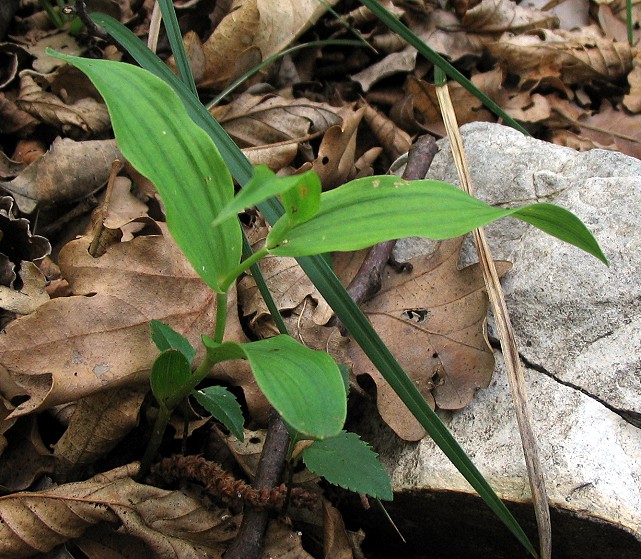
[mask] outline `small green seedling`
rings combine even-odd
[[[509,209],[492,207],[449,184],[432,180],[406,181],[393,176],[376,176],[355,180],[323,194],[318,177],[312,172],[290,177],[277,177],[266,167],[256,167],[253,178],[235,198],[232,177],[210,137],[188,115],[181,100],[167,84],[146,70],[124,63],[56,55],[85,72],[106,100],[118,146],[134,167],[155,184],[164,203],[169,230],[197,273],[217,295],[216,324],[212,337],[202,336],[206,357],[194,365],[195,351],[183,337],[161,323],[151,323],[153,340],[162,352],[153,366],[150,384],[161,408],[147,459],[151,460],[172,410],[185,398],[192,394],[209,412],[242,439],[242,415],[224,389],[197,389],[215,363],[244,358],[252,368],[257,384],[297,438],[316,440],[301,456],[309,468],[342,486],[378,497],[391,498],[390,479],[371,470],[363,471],[347,460],[350,456],[364,467],[374,455],[365,443],[342,430],[346,417],[346,392],[340,368],[327,353],[311,350],[286,335],[243,344],[224,340],[228,292],[242,273],[265,256],[303,256],[335,251],[354,251],[382,241],[409,236],[421,236],[442,239],[456,237],[505,216],[516,217],[607,262],[595,238],[575,215],[552,204],[535,204]],[[281,198],[286,212],[268,234],[264,248],[242,260],[242,232],[236,212],[277,195]]]

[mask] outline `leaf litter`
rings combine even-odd
[[[6,495],[0,498],[2,557],[27,557],[69,541],[88,556],[220,557],[236,531],[239,509],[203,507],[198,492],[154,487],[134,480],[136,466],[113,467],[137,459],[153,412],[146,398],[149,369],[156,354],[147,330],[150,318],[165,320],[200,348],[199,335],[212,330],[216,303],[164,230],[162,207],[149,184],[125,166],[107,202],[100,202],[114,160],[122,159],[112,139],[103,102],[83,76],[41,53],[47,43],[87,55],[118,58],[118,54],[84,32],[72,39],[67,30],[53,30],[45,14],[34,7],[20,7],[1,48],[9,63],[0,73],[0,186],[15,202],[2,202],[2,236],[18,234],[20,250],[0,256],[0,304],[4,329],[0,342],[0,482]],[[221,4],[210,14],[197,2],[185,2],[179,11],[202,99],[210,97],[253,66],[291,44],[322,38],[362,38],[375,48],[316,47],[290,55],[263,70],[212,111],[254,164],[263,163],[283,174],[314,168],[327,190],[355,177],[384,172],[420,133],[444,134],[434,89],[431,64],[386,31],[363,7],[348,14],[338,2],[254,0]],[[641,157],[639,126],[641,103],[640,54],[626,42],[625,1],[583,2],[581,11],[571,14],[506,0],[456,0],[450,10],[435,2],[383,2],[419,36],[470,76],[474,84],[538,137],[582,150],[600,147]],[[411,274],[386,269],[381,290],[362,307],[430,403],[442,409],[463,408],[490,379],[494,363],[484,333],[487,302],[477,267],[457,268],[460,241],[442,242],[434,254],[414,260]],[[381,416],[400,437],[416,441],[425,434],[355,344],[332,322],[332,312],[292,258],[269,258],[260,265],[291,333],[308,346],[326,350],[351,368],[352,389],[362,392],[358,377],[370,376]],[[249,274],[239,281],[237,298],[231,296],[228,340],[271,336],[277,332]],[[247,367],[235,361],[213,371],[208,382],[233,386],[243,396],[250,428],[266,424],[268,408]],[[202,441],[196,450],[234,470],[244,460],[221,440],[222,433],[191,411],[185,442]],[[338,513],[325,499],[313,520],[325,533],[325,550],[337,557],[357,557],[359,536],[345,529]],[[105,3],[112,14],[146,40],[151,13],[150,3]],[[458,84],[448,82],[460,123],[498,120]],[[309,557],[291,528],[276,523],[267,534],[272,557]],[[347,284],[364,255],[336,255],[334,268]],[[98,225],[112,231],[100,257],[87,253]],[[260,222],[247,231],[253,244],[267,235],[259,215],[249,212],[245,219]],[[84,200],[95,194],[101,204],[92,226]],[[176,442],[181,440],[184,420],[174,417]],[[632,16],[638,28],[641,10],[635,3]],[[326,12],[335,6],[343,22]],[[44,479],[55,485],[37,492]],[[58,427],[44,429],[42,418]],[[496,263],[505,274],[509,264]]]

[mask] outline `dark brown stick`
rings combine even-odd
[[[289,436],[286,428],[277,412],[271,408],[269,419],[267,435],[257,470],[256,477],[252,485],[256,490],[271,488],[278,485],[284,468],[289,442]],[[235,539],[224,555],[224,559],[258,559],[262,553],[264,536],[269,519],[269,511],[259,511],[246,507],[244,511],[241,526]]]

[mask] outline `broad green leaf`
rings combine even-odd
[[[303,192],[305,200],[296,206],[294,199],[288,211],[296,215],[298,221],[291,221],[297,223],[302,220],[310,219],[317,212],[320,202],[321,184],[318,175],[313,171],[308,171],[302,174],[283,177],[278,176],[266,166],[261,165],[255,168],[252,178],[238,194],[220,213],[214,224],[220,223],[234,216],[245,208],[251,207],[279,194],[284,195],[293,190],[298,193]],[[298,197],[304,197],[297,193]]]
[[[180,351],[173,349],[169,349],[160,354],[156,359],[152,366],[150,377],[150,382],[152,391],[158,402],[163,403],[172,397],[180,387],[188,380],[192,373],[190,364],[187,359]]]
[[[273,237],[274,227],[267,238],[267,247],[272,254],[280,256],[301,256],[333,251],[349,251],[361,249],[383,241],[410,236],[420,236],[435,239],[444,239],[459,236],[502,217],[511,216],[524,220],[561,239],[578,247],[608,263],[593,235],[573,213],[551,204],[534,204],[519,208],[506,209],[493,207],[471,196],[450,184],[433,180],[408,181],[392,176],[379,176],[355,180],[321,195],[321,208],[314,219],[291,228],[283,238]]]
[[[50,52],[75,66],[87,75],[105,99],[119,148],[132,165],[156,186],[165,206],[168,226],[177,243],[201,278],[215,291],[221,292],[223,282],[238,265],[242,248],[240,224],[235,220],[229,220],[217,227],[211,226],[219,211],[233,199],[233,184],[230,173],[210,137],[189,117],[181,100],[167,84],[146,70],[125,63],[102,60],[93,60],[73,57]]]
[[[241,441],[245,440],[243,431],[244,419],[241,408],[236,398],[229,390],[221,386],[211,386],[200,390],[196,390],[191,393],[201,406],[217,420],[221,422],[235,437]]]
[[[386,500],[393,500],[393,495],[390,478],[376,453],[372,451],[370,445],[363,441],[354,433],[343,431],[337,436],[314,442],[302,451],[303,460],[309,470],[324,478],[331,483],[358,493],[364,493],[373,497]]]
[[[153,342],[160,351],[164,351],[170,349],[174,349],[180,351],[191,365],[192,364],[196,354],[196,351],[187,339],[179,333],[174,330],[168,325],[153,318],[150,322],[151,337]]]
[[[217,344],[204,335],[203,340],[208,349],[209,356],[217,362],[232,359],[246,359],[250,364],[258,386],[271,404],[287,423],[297,431],[311,438],[323,439],[338,434],[342,428],[346,418],[346,394],[341,373],[336,363],[327,353],[309,349],[285,334],[268,339],[242,344],[231,342]]]

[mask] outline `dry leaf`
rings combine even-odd
[[[45,553],[62,543],[78,538],[88,529],[104,522],[120,535],[132,536],[144,543],[148,557],[182,558],[187,557],[204,559],[221,556],[224,549],[224,543],[234,537],[239,520],[214,507],[205,508],[199,503],[179,491],[168,491],[134,482],[130,477],[137,473],[137,466],[125,466],[86,481],[62,486],[34,493],[19,493],[0,498],[0,556],[7,559],[25,557],[38,553]]]
[[[592,115],[584,115],[572,123],[579,128],[580,136],[589,140],[601,148],[613,150],[641,159],[641,114],[631,115],[623,111],[617,110],[608,102],[604,100],[599,112]]]
[[[619,79],[627,74],[632,69],[632,59],[636,51],[626,43],[619,43],[603,37],[595,37],[593,33],[584,31],[580,33],[561,30],[540,30],[514,37],[507,32],[499,41],[487,45],[491,55],[504,60],[509,72],[521,76],[521,83],[537,82],[545,78],[560,77],[564,83],[569,85],[597,80],[608,82]]]
[[[150,367],[157,354],[149,333],[149,321],[153,318],[164,321],[183,334],[202,352],[201,333],[212,331],[215,320],[215,295],[200,279],[169,236],[138,237],[129,242],[112,245],[103,257],[93,258],[88,254],[89,238],[82,238],[66,245],[60,253],[60,268],[76,296],[51,300],[30,315],[13,321],[0,339],[0,363],[9,373],[14,385],[0,386],[4,394],[11,398],[18,391],[30,397],[13,412],[16,416],[78,399],[103,390],[146,381]],[[235,297],[232,293],[227,332],[230,339],[242,342],[245,338],[237,320]],[[244,362],[230,362],[217,369],[222,375],[234,373],[250,375]],[[249,378],[244,386],[249,403],[254,404],[261,394]]]
[[[364,119],[391,160],[395,160],[400,156],[408,152],[411,145],[411,139],[409,135],[383,114],[377,111],[369,105],[363,102],[364,112]]]
[[[29,417],[20,419],[7,435],[9,445],[0,462],[0,485],[7,491],[21,491],[31,486],[37,478],[44,474],[53,472],[55,467],[55,460],[50,450],[46,447],[41,438],[37,421],[35,417]]]
[[[202,46],[205,62],[205,72],[199,85],[220,89],[257,63],[282,50],[316,22],[325,12],[328,6],[334,6],[338,0],[329,0],[325,3],[313,0],[234,0],[227,16],[223,19],[209,38]]]
[[[428,402],[444,409],[459,409],[468,405],[477,389],[488,385],[494,368],[494,358],[485,336],[485,327],[488,304],[481,271],[477,264],[458,270],[458,260],[462,237],[441,243],[433,255],[412,260],[414,272],[398,274],[387,267],[381,291],[372,299],[363,305],[363,311]],[[426,434],[424,430],[356,344],[351,344],[349,349],[356,375],[369,374],[377,385],[377,405],[383,419],[404,440],[418,440]],[[497,262],[501,275],[509,269],[509,264]]]
[[[140,407],[148,391],[146,387],[139,388],[128,387],[112,390],[104,390],[91,396],[79,400],[66,431],[54,446],[56,480],[61,483],[73,479],[79,479],[86,468],[108,453],[132,429],[137,425]]]
[[[507,31],[517,34],[532,30],[546,28],[551,29],[559,27],[559,19],[549,11],[542,11],[523,4],[517,5],[513,0],[484,0],[479,4],[466,11],[461,23],[468,32],[481,33],[502,33]]]
[[[266,165],[275,171],[281,170],[293,161],[298,151],[298,144],[312,135],[321,133],[329,127],[342,122],[335,108],[323,103],[315,103],[305,99],[293,100],[271,95],[264,96],[243,94],[228,105],[213,108],[211,112],[242,148],[244,153],[253,165]]]
[[[435,85],[422,80],[418,80],[410,76],[407,81],[406,88],[408,94],[411,98],[414,109],[419,113],[422,127],[437,136],[445,136],[445,131],[436,96]],[[452,97],[456,100],[457,116],[461,124],[477,121],[484,121],[493,122],[495,118],[490,111],[486,109],[480,101],[456,82],[448,82]],[[484,90],[491,97],[493,96]]]
[[[355,173],[354,165],[357,133],[358,127],[363,116],[364,108],[354,111],[347,109],[342,109],[339,113],[343,120],[342,125],[333,126],[327,130],[320,145],[317,158],[312,164],[311,168],[316,171],[325,190],[337,187],[349,181]]]
[[[0,92],[0,133],[5,134],[16,134],[20,137],[28,137],[33,134],[39,123],[35,118],[25,111],[21,110],[16,104],[15,96],[9,93]]]
[[[16,103],[20,108],[43,122],[60,130],[66,135],[79,139],[101,134],[109,130],[111,126],[107,109],[105,104],[91,97],[85,97],[69,103],[53,93],[46,92],[37,82],[38,75],[22,73],[20,94]]]
[[[48,73],[65,64],[65,62],[59,59],[49,55],[45,52],[48,47],[58,52],[69,55],[80,56],[84,50],[67,31],[59,31],[45,36],[30,44],[24,44],[23,48],[29,52],[35,59],[32,64],[32,68],[36,71],[42,73]]]
[[[114,140],[101,140],[78,142],[68,139],[57,138],[52,145],[50,151],[27,167],[18,177],[9,182],[0,182],[0,186],[12,194],[20,210],[25,213],[32,213],[37,207],[77,200],[94,192],[104,185],[108,179],[112,163],[116,159],[123,159]]]
[[[626,109],[633,113],[637,113],[641,112],[641,56],[637,55],[633,62],[633,67],[627,78],[630,88],[628,93],[624,97],[622,103]]]
[[[392,53],[386,56],[384,59],[369,66],[363,70],[351,76],[352,80],[360,84],[363,92],[368,92],[374,84],[383,79],[397,73],[404,73],[412,71],[416,65],[417,51],[412,46],[400,52]]]
[[[49,296],[46,290],[47,284],[47,279],[35,263],[31,262],[21,261],[20,267],[19,277],[21,281],[21,287],[16,289],[2,285],[0,285],[0,308],[21,315],[29,315],[42,305],[49,301]]]

